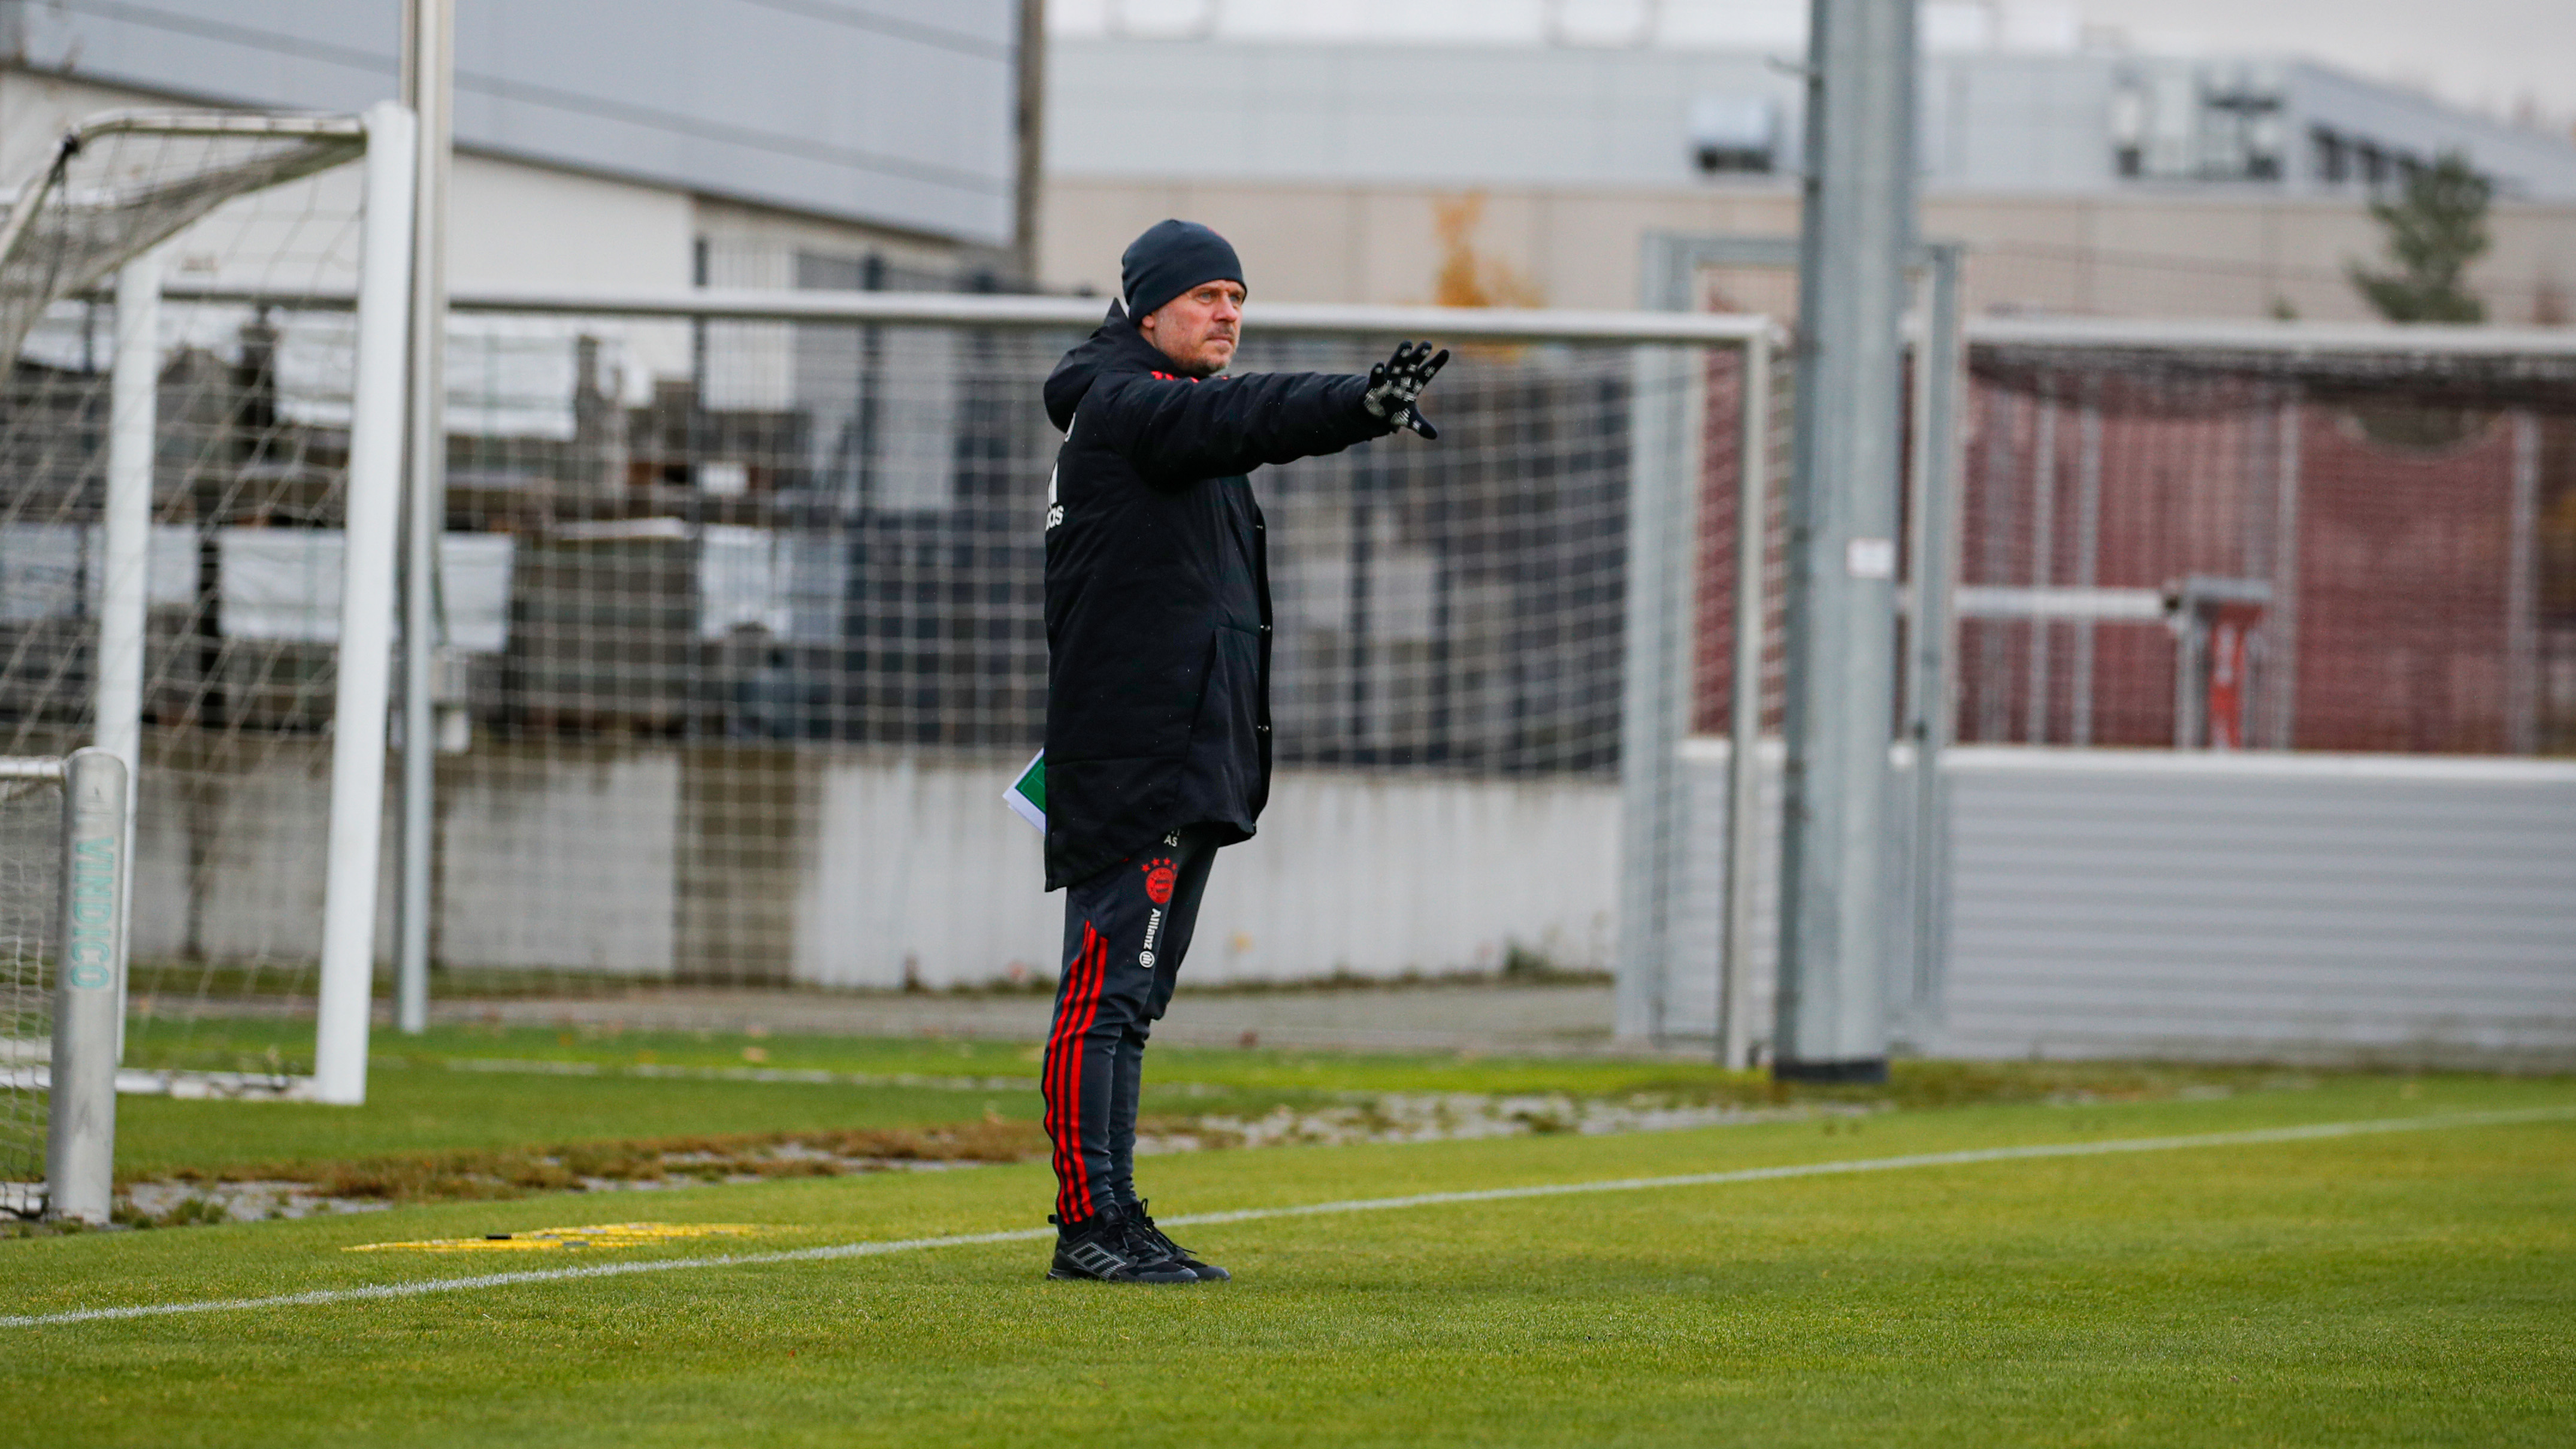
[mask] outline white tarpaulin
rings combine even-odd
[[[216,531],[221,577],[221,628],[226,637],[316,643],[337,642],[345,541],[340,530],[235,528]],[[440,575],[449,646],[471,652],[498,653],[507,647],[513,538],[503,533],[448,533],[442,541]]]
[[[50,619],[96,617],[105,594],[103,543],[98,524],[14,523],[0,526],[0,622],[29,623]],[[195,597],[197,560],[195,531],[184,526],[155,526],[148,544],[147,595],[150,606],[185,606]]]
[[[807,532],[780,532],[736,525],[707,525],[702,532],[699,557],[700,637],[720,640],[740,629],[757,628],[778,641],[829,642],[838,638],[849,573],[847,544],[832,535]]]

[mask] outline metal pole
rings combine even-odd
[[[2519,755],[2536,754],[2539,740],[2538,559],[2538,502],[2540,493],[2541,425],[2537,414],[2524,409],[2510,415],[2513,445],[2508,539],[2504,750]]]
[[[122,907],[129,873],[128,776],[123,760],[102,748],[77,750],[64,764],[65,801],[60,966],[56,983],[49,1093],[47,1215],[103,1225],[110,1217],[113,1177],[116,1054],[126,937]]]
[[[1987,494],[1979,573],[1989,586],[2009,577],[2009,530],[2016,494],[2014,474],[2022,425],[2032,406],[2029,397],[2016,390],[1999,390],[1988,407],[1982,431],[1987,446],[1983,485]],[[1972,738],[1982,744],[2008,741],[2007,695],[1999,683],[2006,678],[2003,630],[1989,625],[1980,628],[1977,712]],[[1960,572],[1965,572],[1963,532]]]
[[[1679,747],[1689,727],[1694,667],[1692,568],[1698,488],[1690,450],[1691,394],[1702,374],[1696,354],[1669,347],[1639,347],[1634,354],[1621,729],[1622,857],[1615,1028],[1623,1039],[1658,1039],[1665,1031],[1672,933],[1682,875],[1677,859],[1686,842],[1687,794]],[[1676,270],[1666,238],[1647,237],[1644,275],[1651,280]]]
[[[125,766],[126,837],[132,838],[140,781],[140,735],[148,597],[148,562],[157,432],[158,339],[162,267],[158,251],[148,251],[129,260],[118,275],[116,287],[116,354],[113,365],[102,545],[104,578],[93,702],[93,745],[116,756]],[[116,1057],[122,1060],[126,985],[119,956]],[[131,923],[131,899],[120,902],[120,927]]]
[[[1728,868],[1725,885],[1724,961],[1719,1024],[1722,1066],[1739,1069],[1751,1066],[1751,981],[1757,937],[1753,921],[1764,820],[1760,810],[1760,739],[1765,618],[1772,348],[1768,339],[1756,339],[1743,349],[1730,723]]]
[[[2061,410],[2054,395],[2054,375],[2044,371],[2035,404],[2039,408],[2032,488],[2030,583],[2038,589],[2052,585],[2058,484],[2058,424]],[[2030,620],[2027,652],[2024,742],[2031,745],[2047,744],[2052,703],[2051,656],[2053,621],[2042,615]]]
[[[1034,286],[1039,278],[1040,217],[1044,174],[1044,118],[1047,44],[1045,0],[1021,0],[1017,41],[1016,154],[1013,217],[1013,257],[1021,282]]]
[[[2287,750],[2294,747],[2298,640],[2300,490],[2302,412],[2295,392],[2284,398],[2277,411],[2276,493],[2272,581],[2274,594],[2265,619],[2266,662],[2272,677],[2268,693],[2272,701],[2271,748]]]
[[[1926,334],[1916,362],[1919,408],[1911,513],[1909,574],[1914,600],[1909,656],[1908,736],[1914,746],[1910,900],[1914,974],[1911,1030],[1920,1046],[1940,1021],[1946,962],[1948,886],[1948,799],[1940,763],[1953,729],[1955,705],[1953,588],[1957,572],[1957,500],[1965,384],[1960,322],[1961,248],[1954,243],[1926,247],[1929,272]]]
[[[1901,470],[1901,328],[1907,255],[1914,240],[1912,121],[1916,61],[1914,0],[1813,0],[1801,247],[1801,341],[1788,596],[1788,760],[1784,782],[1782,936],[1774,1073],[1785,1079],[1878,1080],[1885,1076],[1888,1045],[1884,841],[1894,681],[1894,525]]]
[[[2104,459],[2104,424],[2097,377],[2087,381],[2085,398],[2079,414],[2079,448],[2076,549],[2073,584],[2088,591],[2096,585],[2099,570],[2101,493]],[[2079,748],[2092,745],[2097,638],[2097,623],[2088,617],[2074,622],[2074,654],[2070,682],[2071,693],[2069,743]]]
[[[1917,309],[1909,322],[1907,344],[1911,365],[1906,374],[1910,450],[1905,459],[1906,594],[1899,610],[1908,616],[1902,657],[1902,712],[1898,728],[1906,770],[1903,786],[1912,807],[1902,839],[1891,843],[1890,880],[1902,882],[1907,944],[1913,969],[1902,1001],[1891,991],[1891,1041],[1920,1051],[1929,982],[1922,927],[1929,884],[1925,799],[1919,787],[1934,767],[1925,744],[1930,728],[1930,673],[1938,659],[1938,645],[1928,649],[1920,602],[1941,589],[1930,578],[1933,524],[1930,500],[1934,485],[1934,387],[1942,356],[1932,340],[1940,324],[1931,315],[1936,282],[1927,268],[1919,278],[1910,275]]]
[[[438,616],[439,548],[445,521],[444,343],[447,308],[445,270],[448,172],[452,150],[453,0],[406,0],[405,98],[417,117],[412,285],[407,516],[403,571],[402,801],[397,939],[397,1030],[412,1036],[426,1030],[435,815],[437,662],[441,638]]]
[[[2182,594],[2172,624],[2176,638],[2176,665],[2174,749],[2188,750],[2202,748],[2206,700],[2207,674],[2205,653],[2207,638],[2207,622],[2198,602],[2187,591]]]
[[[352,1105],[364,1102],[383,802],[393,581],[401,492],[415,136],[412,114],[395,102],[381,102],[367,112],[369,142],[348,481],[342,618],[335,708],[314,1093],[319,1101]]]

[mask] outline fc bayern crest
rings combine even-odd
[[[1168,859],[1154,859],[1144,867],[1146,878],[1145,888],[1150,901],[1157,905],[1168,904],[1172,895],[1176,879],[1176,872],[1173,862]]]

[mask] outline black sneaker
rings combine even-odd
[[[1121,1216],[1102,1214],[1081,1223],[1068,1233],[1062,1220],[1052,1216],[1048,1220],[1059,1227],[1059,1239],[1047,1277],[1051,1280],[1086,1280],[1119,1283],[1186,1284],[1201,1281],[1195,1270],[1177,1261],[1162,1257],[1139,1241],[1136,1225]]]
[[[1230,1281],[1230,1273],[1221,1267],[1206,1263],[1162,1232],[1148,1213],[1146,1201],[1140,1199],[1130,1215],[1131,1233],[1140,1250],[1149,1254],[1158,1253],[1168,1260],[1190,1269],[1200,1282]]]

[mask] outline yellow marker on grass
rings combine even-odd
[[[343,1251],[508,1252],[634,1247],[709,1237],[749,1237],[782,1230],[774,1227],[737,1224],[676,1224],[641,1222],[541,1229],[468,1238],[381,1243],[350,1246]]]

